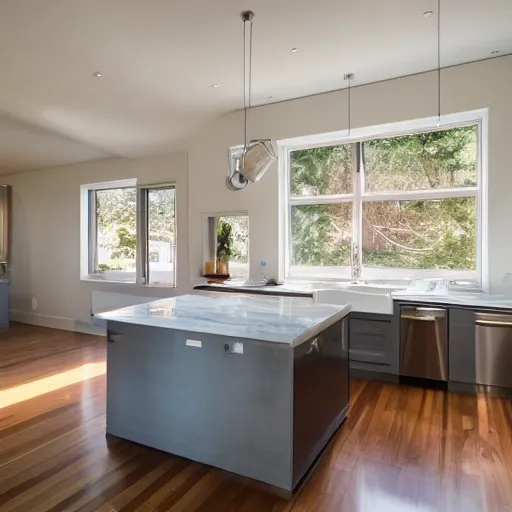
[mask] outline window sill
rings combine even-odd
[[[102,277],[91,275],[89,276],[81,277],[81,282],[100,283],[115,284],[132,286],[136,286],[142,288],[174,289],[178,286],[168,283],[152,283],[146,284],[138,283],[133,280],[118,280],[106,277]]]
[[[80,280],[83,282],[106,283],[111,283],[127,285],[135,285],[137,284],[135,280],[129,280],[115,279],[91,275],[89,276],[82,276]]]

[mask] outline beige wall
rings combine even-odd
[[[259,263],[262,259],[268,261],[268,274],[276,274],[278,269],[278,170],[276,164],[258,184],[251,184],[242,192],[232,192],[225,187],[228,146],[243,143],[243,114],[239,112],[225,116],[196,136],[189,146],[189,211],[190,233],[190,269],[192,278],[199,275],[202,263],[201,212],[236,210],[248,210],[250,219],[250,256],[253,275],[257,275]],[[509,139],[512,104],[510,89],[512,82],[512,56],[508,56],[442,70],[442,114],[449,114],[489,108],[489,176],[488,191],[490,200],[488,221],[490,274],[491,290],[496,292],[505,287],[504,274],[512,271],[512,238],[508,236],[508,220],[512,215],[512,161],[509,157]],[[359,87],[352,90],[352,127],[363,127],[437,116],[437,72],[431,72]],[[347,91],[344,90],[257,108],[250,113],[249,134],[251,138],[270,137],[276,140],[347,129]]]
[[[15,319],[72,329],[74,320],[88,325],[90,318],[92,289],[148,296],[164,296],[188,291],[189,276],[188,257],[187,153],[181,152],[168,156],[139,160],[109,159],[96,162],[8,176],[3,181],[13,185],[13,239],[11,273],[11,308]],[[172,291],[156,288],[147,290],[140,286],[130,284],[94,283],[80,281],[80,184],[136,177],[140,184],[164,183],[175,182],[177,189],[178,255],[178,289]],[[30,305],[34,296],[38,301],[38,308],[33,312]]]
[[[257,274],[260,260],[268,261],[268,273],[276,273],[278,266],[278,184],[277,165],[257,184],[252,184],[242,192],[231,192],[225,185],[228,146],[243,143],[243,114],[239,112],[224,116],[190,139],[187,153],[134,161],[115,159],[3,177],[3,182],[14,185],[14,221],[12,277],[12,310],[31,312],[31,297],[37,297],[39,302],[38,314],[88,322],[92,290],[116,291],[139,295],[170,295],[169,290],[153,289],[149,290],[129,284],[86,283],[79,280],[79,194],[80,184],[134,177],[145,183],[176,181],[178,189],[178,288],[171,293],[182,293],[190,290],[192,280],[200,275],[202,264],[202,213],[247,210],[250,217],[250,255],[253,275]],[[512,56],[442,70],[442,113],[446,114],[489,108],[489,255],[492,292],[504,289],[504,273],[512,271],[512,239],[509,235],[509,220],[512,216],[512,161],[509,157],[509,139],[512,104],[510,89],[512,82]],[[353,92],[352,123],[355,128],[428,117],[437,114],[436,73],[427,73],[355,88]],[[347,92],[339,91],[253,109],[250,114],[250,137],[269,137],[281,139],[347,129]]]

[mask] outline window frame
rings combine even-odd
[[[133,178],[119,180],[107,181],[81,185],[80,190],[80,280],[87,281],[109,282],[128,285],[142,285],[148,287],[156,287],[173,288],[177,287],[177,269],[178,265],[177,256],[178,221],[177,216],[177,188],[175,183],[163,183],[138,185],[137,179]],[[94,272],[97,255],[96,227],[97,223],[95,203],[95,191],[119,189],[122,188],[134,188],[136,192],[136,254],[135,258],[136,272],[105,271],[100,273]],[[170,188],[175,189],[175,217],[176,247],[174,257],[174,283],[147,283],[149,273],[148,266],[149,262],[148,253],[148,226],[147,195],[149,191]]]
[[[137,195],[137,252],[138,256],[137,261],[137,266],[138,282],[148,287],[177,288],[177,238],[178,234],[177,227],[177,197],[176,186],[173,182],[168,184],[144,185],[138,186]],[[170,190],[174,190],[175,197],[174,208],[176,243],[174,247],[173,264],[173,283],[150,282],[149,255],[149,203],[148,199],[150,191],[159,190]]]
[[[248,210],[231,210],[233,211],[207,212],[202,214],[202,237],[203,259],[203,269],[206,262],[214,258],[215,256],[211,241],[216,239],[216,232],[210,224],[210,219],[219,219],[225,217],[247,217],[249,228],[249,232],[247,246],[247,280],[249,279],[251,270],[251,259],[250,255],[251,249],[251,226],[249,212]],[[216,240],[213,244],[214,248],[217,245]]]
[[[440,123],[437,117],[357,129],[352,129],[349,137],[348,130],[278,141],[279,157],[280,218],[279,223],[279,279],[332,281],[351,280],[351,266],[327,267],[309,267],[309,271],[303,267],[298,273],[291,270],[291,207],[303,205],[338,204],[342,202],[352,202],[353,246],[361,247],[362,233],[362,210],[364,202],[394,200],[431,200],[458,197],[475,197],[477,215],[476,278],[473,284],[481,289],[488,290],[488,272],[486,246],[487,232],[487,109],[443,116]],[[365,192],[364,167],[362,163],[361,144],[370,140],[400,136],[416,133],[443,131],[464,126],[477,126],[477,167],[478,185],[474,187],[401,191]],[[351,194],[344,194],[320,196],[292,196],[290,191],[291,167],[290,157],[292,152],[297,150],[332,146],[353,143],[353,190]],[[390,268],[374,269],[370,267],[362,267],[362,250],[356,252],[360,267],[363,271],[362,279],[372,281],[399,281],[443,275],[450,279],[462,279],[472,271],[455,271],[436,269],[406,269]],[[378,275],[386,273],[386,278]]]

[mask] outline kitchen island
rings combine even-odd
[[[349,404],[349,368],[345,318],[351,307],[316,304],[311,299],[203,293],[159,300],[100,314],[108,325],[107,376],[107,433],[229,471],[262,482],[290,495],[300,487],[331,438],[346,417]]]

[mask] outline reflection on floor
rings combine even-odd
[[[44,377],[38,380],[2,390],[0,390],[0,409],[60,389],[67,386],[105,374],[106,370],[106,363],[103,361],[96,363],[87,363],[79,367],[56,374],[48,377]]]
[[[322,462],[302,492],[294,501],[288,502],[261,492],[243,483],[227,479],[215,469],[118,439],[105,437],[105,338],[14,324],[11,330],[0,337],[0,422],[0,511],[144,511],[250,511],[433,512],[438,510],[471,512],[512,510],[512,405],[510,401],[481,396],[461,395],[365,381],[352,381],[351,397],[352,405],[348,420],[338,433]]]

